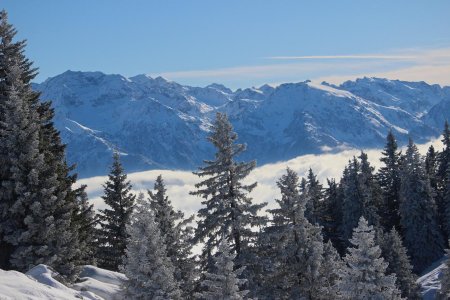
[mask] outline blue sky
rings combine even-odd
[[[27,54],[40,69],[39,82],[67,70],[100,71],[128,76],[145,73],[154,76],[160,75],[182,83],[201,86],[214,82],[223,83],[233,88],[311,79],[337,82],[361,76],[381,76],[396,79],[417,80],[450,85],[450,1],[367,1],[363,0],[345,1],[253,1],[247,0],[207,1],[91,0],[45,0],[37,1],[15,0],[1,0],[0,7],[8,10],[10,22],[19,30],[18,37],[28,39]]]

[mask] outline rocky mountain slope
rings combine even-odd
[[[159,168],[184,169],[193,169],[200,165],[203,159],[212,158],[213,150],[205,139],[211,122],[216,112],[227,112],[242,142],[247,143],[248,150],[241,159],[257,159],[259,164],[285,160],[304,154],[338,150],[349,147],[378,147],[383,145],[386,133],[391,128],[400,141],[404,143],[410,135],[416,142],[422,142],[440,134],[444,122],[450,115],[450,88],[419,82],[406,82],[375,78],[365,78],[347,82],[339,86],[306,82],[282,84],[276,87],[264,86],[233,91],[219,84],[213,84],[206,87],[196,87],[184,86],[160,77],[154,79],[144,74],[129,78],[119,75],[107,75],[100,72],[75,72],[69,71],[38,84],[33,87],[42,92],[42,100],[52,100],[56,115],[55,123],[68,147],[68,161],[78,164],[77,170],[82,177],[105,174],[111,159],[111,150],[116,149],[121,152],[127,172]]]

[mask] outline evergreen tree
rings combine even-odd
[[[442,256],[443,252],[443,239],[436,220],[436,209],[430,184],[429,179],[425,171],[422,159],[414,143],[410,140],[402,165],[401,175],[400,206],[399,208],[401,220],[401,226],[405,244],[411,257],[412,263],[416,272],[420,272],[431,263]]]
[[[175,279],[180,283],[180,287],[183,292],[183,297],[188,298],[192,296],[195,278],[195,264],[192,255],[192,246],[191,241],[193,228],[188,224],[192,222],[193,217],[186,219],[181,211],[175,211],[166,193],[165,185],[162,176],[158,175],[154,185],[154,191],[148,191],[150,206],[155,216],[155,220],[158,225],[162,238],[166,246],[167,251],[167,255],[170,259],[175,269]]]
[[[206,178],[194,186],[198,189],[190,194],[201,196],[204,207],[199,210],[198,215],[199,220],[195,236],[196,241],[203,241],[204,245],[201,257],[203,269],[211,270],[212,264],[212,257],[223,233],[225,239],[230,242],[237,256],[236,266],[248,266],[252,260],[250,248],[258,234],[252,229],[265,223],[265,217],[260,216],[256,213],[267,204],[254,204],[248,194],[256,187],[256,183],[245,185],[242,181],[255,168],[255,162],[236,162],[235,158],[245,150],[245,144],[236,144],[237,136],[225,114],[217,113],[215,121],[211,128],[211,132],[208,139],[216,148],[215,160],[204,160],[205,165],[193,174]]]
[[[16,31],[8,22],[6,11],[1,11],[0,16],[0,178],[2,182],[0,186],[0,268],[26,271],[37,264],[42,263],[50,265],[68,279],[74,279],[77,269],[74,262],[79,254],[77,244],[77,232],[71,221],[74,204],[71,197],[72,193],[71,187],[64,184],[67,180],[73,182],[75,175],[69,175],[60,171],[65,164],[64,149],[59,136],[52,123],[53,112],[50,108],[50,103],[39,103],[39,93],[32,91],[31,81],[37,74],[30,61],[24,55],[25,41],[13,42]]]
[[[445,185],[446,187],[444,191],[443,200],[444,211],[443,218],[443,225],[447,237],[450,237],[450,163],[449,163],[447,168]]]
[[[362,216],[372,225],[377,226],[379,225],[379,217],[377,207],[381,201],[381,190],[373,174],[373,169],[370,165],[366,154],[363,151],[360,156],[361,161],[358,161],[355,156],[346,169],[342,181],[343,196],[342,207],[342,221],[341,230],[343,239],[347,240],[351,237],[353,229],[357,226],[359,218]]]
[[[449,174],[448,174],[450,166],[450,131],[449,126],[446,120],[443,133],[443,137],[442,141],[444,145],[444,148],[442,152],[438,154],[437,170],[436,175],[437,186],[436,191],[436,198],[439,220],[447,239],[450,238],[450,220],[448,217],[450,214],[450,191]]]
[[[343,176],[341,182],[342,187],[343,191],[342,214],[342,223],[340,229],[342,238],[345,242],[351,237],[353,229],[357,226],[359,219],[362,215],[363,208],[359,189],[358,184],[358,173],[360,169],[360,164],[354,156],[353,160],[349,161],[348,166],[344,170]]]
[[[78,265],[84,265],[88,264],[92,265],[96,263],[95,257],[96,253],[96,235],[97,233],[96,226],[98,222],[98,217],[95,212],[93,205],[89,203],[88,197],[86,191],[86,185],[82,186],[76,190],[77,196],[77,206],[74,212],[73,221],[78,230],[78,248],[80,252],[80,256],[78,258]]]
[[[174,277],[174,273],[175,269],[167,255],[167,249],[160,232],[149,202],[144,199],[144,195],[141,193],[137,200],[137,204],[131,216],[130,222],[126,225],[126,229],[129,236],[121,269],[128,278],[125,286],[127,295],[132,299],[181,299],[181,292]]]
[[[100,267],[115,271],[117,271],[125,251],[126,243],[128,236],[126,229],[126,225],[129,221],[133,209],[135,197],[131,192],[132,187],[125,174],[119,159],[119,154],[115,152],[113,158],[113,163],[110,172],[108,181],[104,184],[104,196],[101,197],[109,207],[100,211],[99,220],[100,218],[100,227],[98,235],[98,239],[99,245],[97,254],[98,264]]]
[[[425,169],[427,174],[430,179],[430,184],[432,188],[436,191],[437,189],[437,178],[438,162],[437,157],[439,156],[439,152],[436,152],[433,146],[434,145],[431,145],[428,150],[426,155],[425,162]]]
[[[308,170],[306,190],[307,198],[306,209],[305,214],[308,220],[313,224],[318,224],[322,225],[323,219],[324,218],[323,213],[323,198],[324,196],[323,191],[323,187],[317,179],[311,168]]]
[[[378,176],[383,196],[383,203],[381,215],[384,227],[389,230],[394,226],[398,229],[400,228],[399,206],[400,180],[400,160],[401,154],[398,150],[397,142],[391,130],[389,131],[385,148],[382,154],[383,156],[380,160],[384,165],[379,169]]]
[[[218,250],[214,259],[215,272],[211,273],[207,272],[204,279],[201,284],[205,291],[200,292],[195,295],[197,299],[212,300],[239,300],[244,299],[245,295],[250,291],[246,290],[242,290],[241,288],[247,280],[239,278],[243,271],[244,267],[242,267],[235,269],[234,260],[236,256],[230,248],[224,239],[218,244]]]
[[[381,256],[381,252],[380,247],[375,244],[375,233],[373,227],[368,225],[367,221],[362,216],[350,241],[353,246],[348,249],[348,254],[343,258],[347,266],[339,283],[340,291],[342,299],[401,299],[400,292],[395,285],[396,277],[394,274],[386,275],[387,264]]]
[[[403,245],[400,235],[393,227],[390,232],[382,235],[379,239],[380,240],[379,244],[381,249],[383,258],[388,264],[386,271],[386,274],[395,274],[397,279],[397,284],[403,297],[407,299],[421,299],[420,289],[416,282],[418,277],[413,272],[413,268],[407,254],[407,250]]]
[[[339,184],[338,185],[334,179],[327,179],[328,184],[328,188],[325,189],[324,204],[323,234],[325,241],[331,241],[332,243],[337,249],[340,252],[345,250],[340,235],[339,229],[342,225],[342,200],[343,196],[342,189]]]
[[[324,248],[320,227],[309,222],[304,215],[306,202],[306,196],[300,193],[298,186],[298,175],[288,167],[286,174],[281,177],[277,184],[280,189],[282,197],[280,200],[276,200],[279,205],[277,209],[269,210],[273,217],[272,221],[273,225],[266,229],[266,243],[265,252],[267,265],[265,269],[268,273],[265,279],[266,294],[261,297],[282,299],[291,298],[298,299],[304,297],[308,299],[332,299],[336,295],[332,288],[336,277],[336,265],[338,261],[331,262],[338,254],[329,248],[331,244]]]

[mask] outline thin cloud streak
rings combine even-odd
[[[450,48],[420,50],[409,49],[402,51],[397,51],[392,54],[344,55],[322,56],[278,56],[268,58],[278,62],[285,61],[285,63],[277,63],[248,66],[242,66],[205,70],[194,70],[170,72],[165,72],[151,75],[160,75],[172,80],[184,82],[191,84],[200,81],[205,82],[238,83],[240,87],[275,82],[295,82],[309,79],[314,80],[332,78],[333,83],[339,84],[344,81],[336,82],[338,78],[351,79],[367,76],[373,76],[412,81],[423,81],[445,85],[450,85]]]
[[[264,59],[277,60],[312,60],[335,59],[379,59],[384,60],[382,59],[393,60],[412,60],[417,59],[417,56],[409,56],[389,55],[324,55],[320,56],[277,56],[267,57]]]

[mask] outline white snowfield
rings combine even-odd
[[[51,299],[64,300],[68,299],[117,300],[127,299],[124,295],[121,287],[126,278],[123,274],[98,268],[90,265],[84,266],[80,276],[80,282],[75,284],[70,288],[62,284],[54,278],[57,274],[48,267],[44,265],[39,265],[34,268],[25,274],[14,271],[4,271],[0,269],[0,300],[42,300]],[[432,265],[429,272],[420,277],[418,281],[422,288],[423,299],[428,300],[435,299],[436,293],[440,286],[439,276],[445,267],[442,260]]]
[[[49,299],[60,300],[73,299],[109,300],[118,300],[125,299],[121,290],[122,282],[127,279],[123,274],[102,269],[88,265],[83,267],[80,277],[80,282],[68,287],[63,284],[56,279],[57,273],[45,265],[38,265],[25,274],[15,271],[5,271],[0,269],[0,300],[44,300]]]

